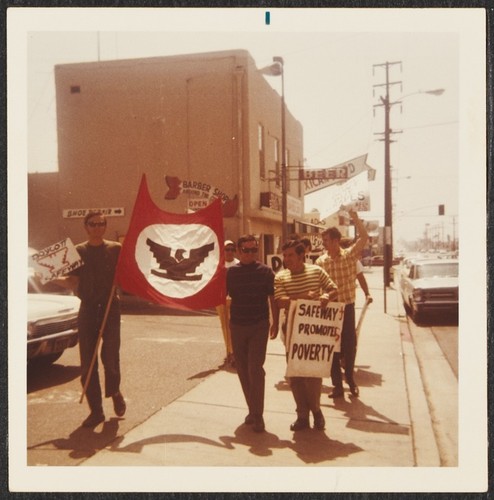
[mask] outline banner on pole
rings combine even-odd
[[[205,208],[191,214],[176,214],[165,212],[155,205],[150,197],[145,176],[143,175],[128,231],[125,237],[117,267],[116,276],[117,281],[124,290],[159,304],[185,309],[199,309],[213,307],[225,302],[226,291],[223,246],[223,223],[221,209],[221,201],[217,199]]]
[[[322,307],[319,301],[299,300],[291,302],[287,319],[287,364],[286,377],[317,377],[326,378],[330,376],[333,353],[340,351],[341,335],[345,304],[338,302],[329,302],[326,307]]]

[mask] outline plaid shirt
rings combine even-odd
[[[348,304],[355,303],[355,294],[356,287],[357,264],[359,257],[354,245],[348,249],[340,249],[340,253],[338,257],[334,258],[330,257],[327,252],[317,259],[316,264],[322,267],[336,284],[338,287],[338,301]]]

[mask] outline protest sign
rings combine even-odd
[[[328,303],[326,307],[322,307],[319,301],[307,300],[292,301],[288,312],[287,325],[287,355],[288,361],[286,373],[286,377],[318,377],[325,378],[330,376],[331,365],[333,352],[339,352],[345,303],[333,302]]]
[[[40,274],[41,283],[44,284],[58,277],[66,274],[82,265],[82,261],[77,251],[70,238],[67,238],[47,247],[31,256],[31,260],[33,264],[33,268]]]

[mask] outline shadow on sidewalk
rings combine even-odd
[[[249,448],[249,452],[258,456],[271,456],[273,453],[272,449],[281,449],[290,447],[291,442],[286,440],[281,440],[274,434],[268,431],[261,433],[257,433],[253,432],[252,427],[245,425],[240,425],[235,431],[233,436],[220,436],[220,440],[224,443],[227,448],[234,450],[236,445],[242,445]]]
[[[309,429],[293,433],[293,441],[287,440],[280,440],[278,436],[268,431],[261,433],[255,433],[250,426],[242,424],[234,432],[234,436],[219,436],[218,441],[200,436],[187,434],[163,434],[133,442],[123,447],[119,447],[122,437],[114,441],[108,449],[113,452],[141,453],[144,447],[150,445],[176,443],[195,443],[220,448],[234,452],[237,448],[246,447],[251,454],[260,457],[271,457],[274,449],[288,449],[293,451],[299,459],[308,464],[312,464],[334,460],[341,457],[345,457],[364,450],[352,443],[343,443],[329,438],[325,432]],[[214,456],[212,454],[209,465],[214,466]],[[232,455],[231,463],[235,466],[235,460]]]
[[[66,366],[59,364],[55,364],[48,366],[33,364],[28,364],[27,369],[27,394],[51,387],[62,385],[75,379],[80,376],[80,366]]]
[[[70,458],[89,458],[110,444],[118,447],[118,443],[122,441],[123,436],[117,436],[119,425],[119,418],[113,418],[104,422],[101,432],[95,432],[94,429],[79,427],[72,432],[68,438],[60,438],[47,441],[33,445],[28,447],[28,450],[34,450],[40,448],[46,448],[47,445],[52,445],[61,450],[71,450],[69,454]]]
[[[363,450],[352,443],[347,444],[332,440],[327,436],[325,432],[308,429],[293,433],[293,441],[285,440],[281,440],[274,434],[268,431],[263,433],[257,434],[252,431],[248,426],[242,425],[235,430],[235,437],[225,436],[221,436],[220,440],[224,442],[229,448],[234,449],[236,444],[249,447],[249,452],[258,456],[271,456],[273,453],[272,449],[289,449],[294,451],[299,459],[306,463],[316,463],[334,460],[341,457],[345,457]]]
[[[367,387],[371,387],[382,386],[382,374],[373,372],[366,369],[371,367],[367,365],[355,365],[355,379],[359,386]]]
[[[253,433],[251,429],[246,426],[242,425],[236,429],[234,437],[225,436],[219,437],[228,447],[234,449],[235,444],[249,447],[249,451],[258,456],[271,456],[273,453],[272,449],[288,449],[293,450],[300,459],[306,463],[317,463],[348,456],[353,453],[363,450],[352,443],[346,444],[330,439],[325,432],[317,431],[310,429],[293,433],[293,441],[285,440],[280,440],[275,434],[268,432],[257,434]]]
[[[308,464],[313,464],[350,456],[352,454],[363,451],[364,450],[353,443],[343,443],[339,441],[330,439],[326,433],[327,431],[306,430],[294,433],[294,443],[290,446],[301,460]]]
[[[346,427],[366,432],[396,434],[405,435],[410,435],[410,427],[399,423],[387,417],[370,406],[365,404],[359,398],[351,397],[349,401],[343,398],[338,398],[334,400],[334,405],[321,405],[324,406],[333,407],[340,411],[344,411],[344,415],[349,419]]]
[[[115,441],[110,447],[110,451],[117,452],[141,453],[144,447],[148,445],[158,444],[181,443],[198,443],[221,448],[229,448],[222,443],[200,436],[185,434],[163,434],[133,442],[123,447],[118,447],[119,442]]]

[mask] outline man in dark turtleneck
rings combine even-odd
[[[115,414],[120,417],[126,413],[126,403],[120,391],[120,308],[119,299],[113,287],[115,271],[121,247],[120,243],[104,239],[107,223],[104,213],[97,211],[87,213],[83,223],[89,239],[85,242],[78,244],[76,248],[82,259],[83,266],[75,270],[70,275],[56,280],[61,285],[73,289],[81,300],[78,322],[79,332],[79,345],[81,365],[81,384],[85,385],[90,369],[92,358],[96,348],[97,340],[107,304],[111,299],[111,304],[102,338],[101,357],[105,375],[105,397],[112,397]],[[95,427],[106,419],[103,410],[102,392],[98,372],[97,357],[85,393],[90,409],[90,415],[82,422],[83,427]]]
[[[278,329],[278,324],[273,323],[270,329],[269,312],[269,305],[274,309],[274,273],[272,269],[258,261],[258,242],[254,235],[246,235],[239,238],[237,245],[239,263],[227,269],[227,293],[231,298],[230,328],[231,328],[233,349],[237,371],[249,411],[244,424],[253,425],[254,432],[262,432],[266,429],[263,417],[264,404],[265,374],[263,366],[265,361],[268,337],[275,339]],[[279,314],[273,314],[276,322]]]

